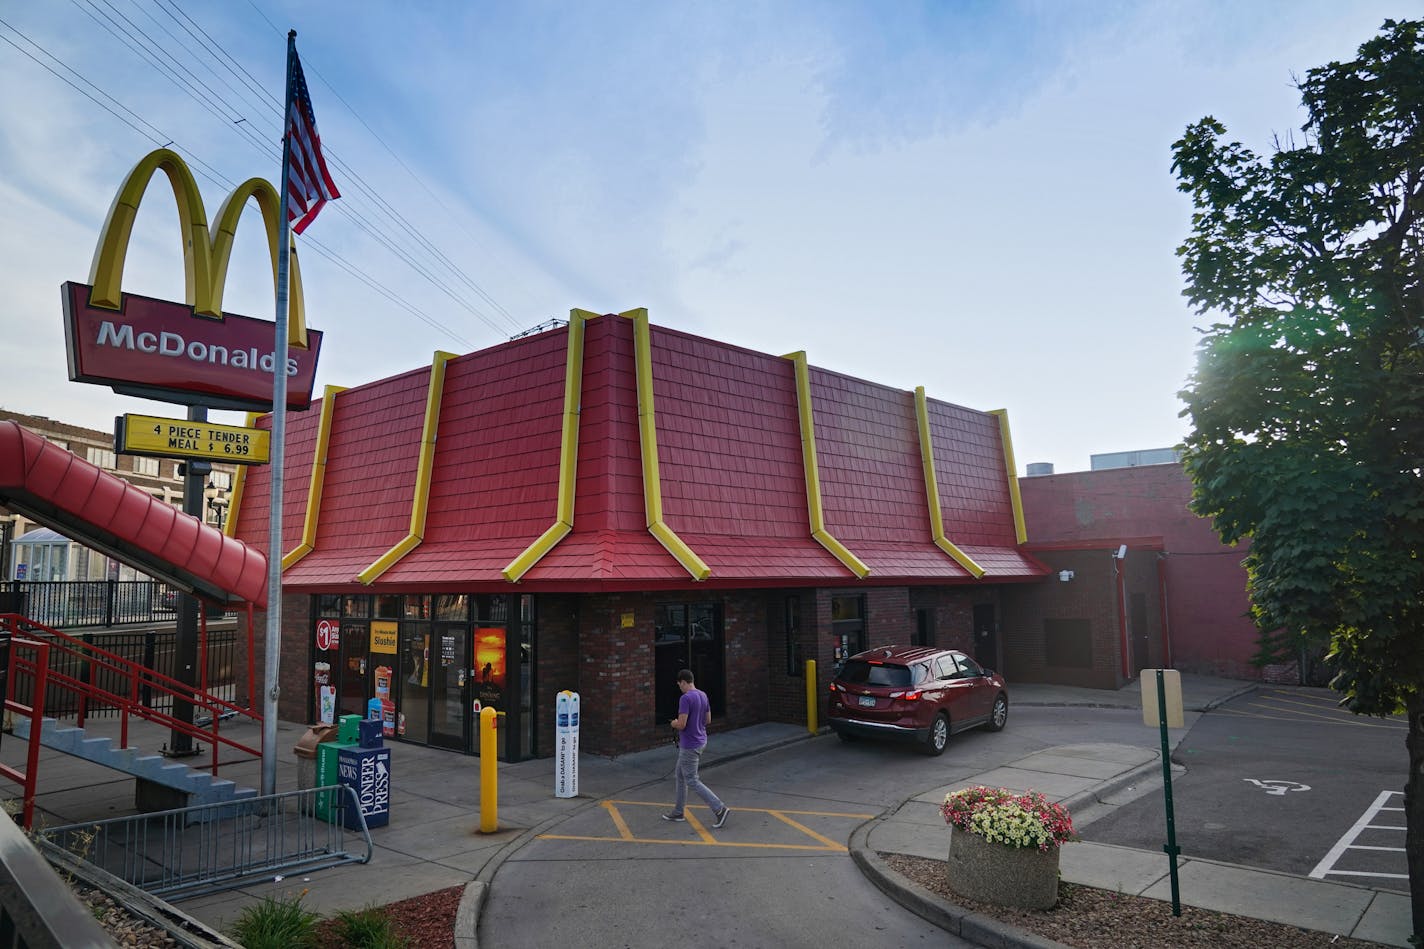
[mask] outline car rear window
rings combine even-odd
[[[902,687],[906,687],[912,684],[912,671],[905,665],[873,664],[862,660],[847,660],[838,678],[851,684]]]

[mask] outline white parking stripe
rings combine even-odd
[[[1386,790],[1381,792],[1374,802],[1336,843],[1309,874],[1309,878],[1322,879],[1328,874],[1396,879],[1408,879],[1407,875],[1338,870],[1332,869],[1348,849],[1402,851],[1402,848],[1369,847],[1353,843],[1365,829],[1402,831],[1406,828],[1371,824],[1372,820],[1383,810],[1395,811],[1403,808],[1386,807],[1385,802],[1392,796],[1403,792]]]

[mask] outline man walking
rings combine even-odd
[[[678,733],[678,756],[676,768],[676,797],[674,810],[661,816],[664,820],[680,822],[685,820],[684,808],[689,787],[704,800],[714,815],[713,828],[721,828],[725,823],[730,810],[712,791],[701,782],[699,775],[700,758],[707,741],[706,727],[711,723],[710,705],[706,694],[695,687],[692,670],[682,669],[677,674],[678,686],[682,693],[679,703],[679,715],[669,723]]]

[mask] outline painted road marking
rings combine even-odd
[[[1354,843],[1365,830],[1397,831],[1402,834],[1407,829],[1403,826],[1373,822],[1384,814],[1403,813],[1403,806],[1386,806],[1386,802],[1394,795],[1402,796],[1403,792],[1386,790],[1382,792],[1349,830],[1336,843],[1308,875],[1312,878],[1321,879],[1329,876],[1371,877],[1385,879],[1409,879],[1407,874],[1334,869],[1335,865],[1349,850],[1405,853],[1405,847],[1368,846]]]
[[[1246,778],[1244,780],[1264,790],[1267,794],[1275,796],[1283,796],[1288,792],[1311,791],[1311,786],[1297,782],[1273,779],[1261,780]]]
[[[614,800],[599,802],[611,819],[618,836],[600,836],[545,834],[537,835],[538,839],[617,842],[693,846],[732,847],[827,852],[847,852],[847,847],[817,832],[794,818],[799,817],[821,817],[864,820],[872,818],[876,814],[832,812],[770,808],[734,808],[733,817],[749,814],[769,814],[813,840],[815,844],[770,843],[722,840],[713,836],[693,810],[708,810],[701,805],[685,807],[684,812],[688,825],[699,835],[697,840],[679,840],[637,837],[620,807],[667,809],[670,803]]]
[[[1272,715],[1242,711],[1223,707],[1211,710],[1213,715],[1218,714],[1259,719],[1296,722],[1307,720],[1314,724],[1325,724],[1346,727],[1383,728],[1399,730],[1408,729],[1406,724],[1389,721],[1377,722],[1369,721],[1347,720],[1338,717],[1307,718],[1299,713]],[[1366,716],[1356,716],[1352,713],[1343,713],[1355,720]]]

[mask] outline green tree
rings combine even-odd
[[[1212,517],[1224,542],[1251,539],[1246,562],[1253,610],[1265,651],[1328,638],[1342,704],[1359,715],[1407,714],[1406,842],[1415,945],[1424,944],[1424,598],[1424,172],[1424,22],[1388,20],[1352,61],[1310,69],[1298,84],[1306,119],[1300,134],[1275,139],[1267,158],[1225,138],[1225,127],[1210,116],[1190,126],[1173,148],[1173,171],[1195,205],[1190,234],[1180,249],[1188,298],[1198,314],[1216,320],[1203,333],[1196,367],[1181,395],[1193,428],[1184,446],[1197,514]]]

